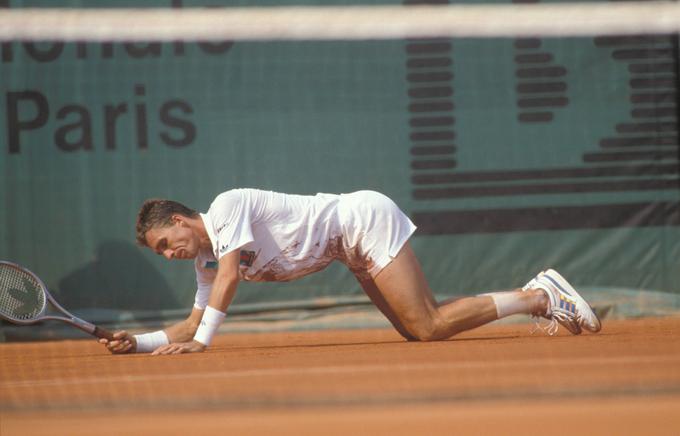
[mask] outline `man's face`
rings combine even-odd
[[[159,227],[155,227],[149,230],[145,235],[148,246],[156,253],[163,256],[169,260],[176,259],[193,259],[197,256],[199,249],[199,238],[183,219],[180,215],[179,217],[173,217],[173,224],[169,226]]]

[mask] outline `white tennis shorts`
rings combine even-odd
[[[380,193],[373,191],[358,191],[353,193],[340,195],[337,210],[343,236],[344,258],[339,259],[361,280],[373,278],[394,259],[416,229],[416,227],[391,199]]]

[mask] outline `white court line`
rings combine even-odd
[[[154,381],[168,381],[206,379],[234,379],[248,377],[275,377],[293,375],[309,375],[365,373],[391,371],[430,371],[476,369],[504,369],[516,367],[569,366],[640,364],[654,364],[672,362],[680,362],[680,355],[662,356],[631,356],[591,357],[567,359],[530,359],[503,361],[472,361],[427,363],[330,366],[236,370],[197,373],[191,372],[179,374],[157,375],[115,375],[104,377],[88,377],[80,379],[65,379],[5,381],[0,382],[0,388],[41,387],[114,383],[119,384],[127,382],[140,383]]]

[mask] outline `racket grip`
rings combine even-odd
[[[93,333],[95,337],[102,338],[109,340],[109,341],[114,340],[113,333],[103,328],[97,326],[96,325]]]

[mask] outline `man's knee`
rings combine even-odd
[[[394,314],[388,310],[383,312],[383,313],[388,319],[397,332],[404,338],[409,341],[418,341],[418,339],[412,335],[406,327],[399,320]]]
[[[420,341],[416,337],[412,335],[402,326],[400,326],[394,325],[395,328],[400,335],[408,341]]]
[[[432,341],[445,339],[442,335],[441,321],[436,317],[432,317],[428,319],[421,319],[410,322],[406,328],[413,339],[411,340],[424,341]]]

